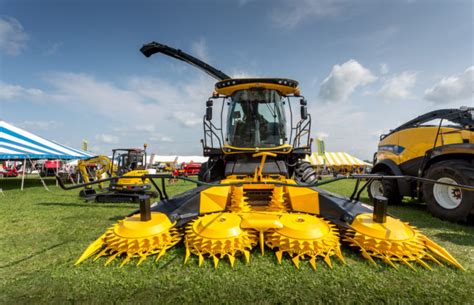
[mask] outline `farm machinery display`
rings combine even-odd
[[[381,136],[377,152],[374,156],[374,166],[372,172],[384,175],[410,175],[447,182],[454,184],[474,185],[474,120],[473,116],[474,108],[463,107],[459,109],[442,109],[433,111],[417,117]],[[458,187],[437,184],[421,183],[417,181],[396,180],[373,181],[368,189],[371,197],[382,195],[387,198],[390,204],[399,204],[404,196],[422,199],[426,201],[428,210],[435,216],[445,220],[458,221],[465,221],[470,215],[474,214],[474,192],[465,190]]]
[[[149,180],[142,177],[143,175],[150,174],[150,170],[146,168],[146,144],[145,149],[135,148],[117,149],[113,149],[112,154],[112,159],[101,155],[78,161],[78,169],[85,183],[84,189],[80,191],[79,195],[87,200],[94,200],[97,202],[138,202],[141,196],[157,197],[158,193],[152,190]],[[100,180],[105,173],[112,178],[107,188],[103,189],[103,182],[98,183],[99,189],[105,190],[97,193],[90,183],[91,173],[87,170],[90,165],[97,166],[95,173],[96,178]]]
[[[189,63],[203,70],[218,80],[211,98],[206,103],[206,110],[203,120],[204,129],[203,152],[209,159],[202,165],[198,182],[182,176],[178,178],[195,182],[198,187],[168,199],[164,181],[170,175],[143,175],[156,187],[161,199],[150,206],[150,198],[142,198],[139,210],[115,224],[89,246],[76,262],[78,264],[92,257],[107,257],[105,265],[121,259],[120,267],[132,260],[139,264],[150,256],[157,260],[183,239],[186,263],[191,256],[197,256],[199,266],[208,257],[216,268],[221,260],[228,260],[232,267],[240,257],[248,262],[253,248],[258,247],[263,255],[266,246],[273,250],[279,263],[288,256],[297,268],[302,261],[307,261],[314,269],[320,259],[332,268],[334,257],[344,264],[341,246],[345,244],[355,249],[375,266],[379,261],[397,269],[401,263],[415,270],[416,265],[431,269],[433,264],[446,263],[460,269],[464,268],[448,252],[410,225],[386,214],[387,203],[385,198],[378,197],[374,207],[361,203],[358,198],[369,182],[385,176],[359,175],[353,195],[348,199],[321,189],[317,185],[348,178],[338,177],[329,181],[316,182],[312,168],[302,161],[311,151],[311,117],[307,110],[307,101],[300,93],[297,81],[281,78],[258,78],[234,79],[194,57],[179,50],[155,42],[143,45],[141,52],[148,57],[156,53],[161,53]],[[219,103],[219,123],[213,120],[213,108]],[[299,105],[299,119],[295,118],[294,99]],[[362,178],[368,180],[359,188]],[[161,188],[155,181],[161,179]]]

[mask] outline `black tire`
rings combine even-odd
[[[446,188],[439,186],[436,189],[434,184],[423,183],[423,196],[427,204],[428,209],[432,215],[441,219],[457,222],[460,221],[467,221],[469,215],[473,209],[474,205],[474,192],[458,189]],[[472,163],[466,160],[446,160],[432,165],[426,172],[424,177],[429,179],[438,180],[442,178],[448,178],[455,181],[458,184],[469,185],[474,186],[474,167]],[[436,198],[435,190],[439,199],[444,200],[439,196],[443,196],[443,191],[447,192],[451,191],[453,196],[457,196],[454,192],[461,196],[461,202],[456,206],[452,208],[446,208],[448,203],[444,202],[442,205]]]
[[[151,198],[157,198],[159,195],[160,194],[156,191],[149,191],[145,193],[147,194],[145,195],[149,195]]]
[[[379,180],[382,185],[382,194],[388,201],[388,205],[396,205],[401,204],[403,197],[398,190],[398,186],[396,180]],[[376,186],[377,180],[375,180],[367,187],[368,196],[371,202],[375,203],[375,196],[379,194],[373,194],[373,188]],[[375,175],[391,175],[391,174],[384,172],[376,172]]]
[[[312,184],[317,182],[318,180],[318,176],[316,172],[309,162],[305,161],[301,161],[296,164],[294,172],[295,179],[297,183]]]
[[[206,162],[202,163],[198,174],[198,181],[207,182],[212,182],[216,181],[221,180],[224,178],[224,164],[223,160],[218,160],[214,162],[216,163],[212,163],[211,168],[209,168],[209,162]]]
[[[208,172],[207,174],[208,168],[208,162],[205,162],[201,164],[200,170],[198,174],[198,181],[207,182],[208,178],[207,180]]]
[[[93,189],[89,189],[85,188],[86,189],[82,189],[79,193],[79,196],[83,198],[95,195],[96,193],[97,192]]]

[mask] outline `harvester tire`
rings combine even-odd
[[[217,160],[210,169],[209,166],[209,162],[206,162],[202,163],[200,169],[198,173],[198,181],[207,182],[211,182],[224,179],[223,178],[223,171],[224,173],[223,165],[223,161],[221,160]]]
[[[369,198],[371,202],[375,203],[375,196],[383,195],[388,201],[387,203],[390,205],[396,205],[401,204],[403,198],[400,194],[396,180],[374,180],[368,187],[367,191]],[[377,183],[381,183],[383,189],[381,195],[373,190],[377,187]],[[374,175],[391,175],[385,172],[378,172]]]
[[[295,180],[299,183],[312,184],[317,182],[318,181],[318,177],[316,172],[309,162],[303,161],[296,164],[294,175],[295,175]]]
[[[200,169],[198,173],[198,181],[207,182],[208,182],[207,180],[208,162],[204,162],[203,164],[202,162]]]
[[[428,209],[432,215],[444,220],[455,221],[466,221],[474,207],[474,192],[458,189],[451,187],[433,184],[423,183],[423,196],[427,204]],[[474,186],[474,168],[473,163],[466,160],[449,160],[436,163],[429,168],[425,175],[426,178],[450,183],[454,183]]]

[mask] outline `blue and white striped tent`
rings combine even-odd
[[[72,148],[38,136],[29,132],[14,126],[4,121],[0,120],[0,160],[47,159],[81,159],[93,156],[93,154],[85,151]]]

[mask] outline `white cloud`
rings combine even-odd
[[[319,95],[320,98],[325,101],[339,102],[343,102],[347,100],[357,87],[366,85],[376,80],[376,78],[371,71],[367,69],[355,60],[352,59],[340,65],[333,66],[332,70],[328,77],[321,83]]]
[[[136,146],[153,138],[159,151],[164,154],[178,151],[183,154],[195,154],[200,152],[201,148],[199,140],[202,136],[202,128],[195,128],[202,123],[202,116],[205,110],[205,102],[212,93],[214,81],[210,77],[200,76],[192,79],[171,84],[161,79],[147,76],[126,78],[120,82],[108,82],[87,74],[56,72],[43,75],[44,80],[49,86],[49,90],[28,89],[17,85],[0,83],[0,99],[11,101],[17,100],[21,97],[30,97],[26,100],[31,101],[32,93],[42,92],[35,98],[48,107],[63,107],[71,115],[90,113],[104,123],[97,123],[102,128],[78,133],[76,142],[84,138],[94,139],[91,143],[91,147],[98,149],[103,153],[107,153],[118,144],[125,146]],[[119,143],[113,144],[117,139],[105,136],[101,135],[121,135],[118,139]],[[170,144],[164,146],[160,144],[164,142]]]
[[[281,5],[274,9],[271,14],[271,20],[276,27],[288,29],[294,28],[304,22],[309,20],[321,18],[338,16],[343,10],[344,5],[346,1],[340,0],[294,0],[292,1],[286,1]]]
[[[425,99],[439,104],[444,103],[448,103],[456,101],[471,99],[474,103],[474,66],[469,66],[462,74],[443,78],[436,84],[431,88],[425,90],[424,95]]]
[[[141,113],[150,107],[143,102],[144,98],[137,93],[126,88],[122,89],[111,83],[98,80],[91,76],[86,74],[68,73],[57,72],[45,75],[45,81],[49,83],[55,89],[49,92],[49,98],[57,102],[73,107],[83,108],[88,107],[96,113],[109,117],[120,119],[134,113]]]
[[[372,137],[374,137],[378,139],[380,138],[380,134],[381,135],[385,132],[381,129],[378,129],[374,131],[369,135]]]
[[[400,74],[396,75],[389,78],[385,79],[383,84],[380,90],[375,95],[385,101],[391,101],[403,99],[410,97],[411,95],[410,89],[415,85],[416,81],[416,73],[406,71]]]
[[[181,92],[177,90],[177,86],[174,86],[168,82],[164,80],[156,78],[133,77],[128,80],[127,86],[130,90],[138,94],[138,95],[156,103],[165,105],[173,101],[178,101],[181,97]]]
[[[389,26],[380,28],[376,28],[373,32],[365,33],[358,39],[362,43],[367,47],[375,49],[377,53],[384,49],[391,43],[395,43],[396,39],[400,32],[400,28],[398,26],[390,25]]]
[[[26,48],[26,44],[28,40],[28,34],[24,32],[23,27],[19,21],[14,18],[8,17],[0,17],[0,47],[6,54],[14,56],[18,55]]]
[[[100,135],[96,135],[95,138],[97,141],[102,142],[108,144],[118,144],[119,142],[119,137],[114,135],[106,134],[98,134]]]
[[[238,0],[239,7],[240,6],[244,6],[254,0]]]
[[[194,127],[198,126],[202,124],[202,117],[198,117],[195,113],[191,112],[184,111],[180,111],[178,112],[174,112],[172,116],[175,119],[183,126],[188,127]]]
[[[149,138],[149,141],[152,142],[165,142],[169,143],[174,142],[174,139],[168,136],[156,135],[158,136],[153,136]]]
[[[259,77],[255,75],[257,74],[253,74],[247,71],[246,71],[239,69],[234,69],[232,73],[229,75],[233,78],[248,78]]]
[[[312,125],[312,130],[330,131],[330,134],[325,132],[316,132],[314,136],[323,138],[325,142],[326,150],[331,152],[344,151],[349,153],[359,158],[364,159],[372,156],[377,146],[377,139],[372,139],[369,135],[372,131],[372,126],[367,123],[372,121],[371,114],[359,110],[357,106],[349,103],[343,103],[335,107],[331,104],[325,103],[315,103],[310,105],[309,111],[314,119]]]
[[[12,100],[25,97],[30,98],[36,98],[42,96],[43,94],[42,90],[34,88],[25,88],[21,86],[17,85],[8,84],[0,81],[0,100]]]
[[[127,80],[124,85],[120,86],[114,83],[99,80],[90,75],[71,73],[53,73],[48,75],[45,80],[55,88],[49,94],[49,98],[68,107],[85,108],[91,109],[98,115],[111,118],[124,124],[124,128],[135,125],[138,120],[142,130],[150,131],[150,128],[161,129],[165,126],[166,120],[170,120],[170,113],[180,112],[184,110],[193,113],[187,117],[192,119],[183,126],[191,127],[195,126],[192,115],[204,112],[204,103],[212,92],[213,82],[208,78],[198,78],[185,83],[177,83],[171,84],[158,78],[142,77],[134,77]],[[176,117],[172,121],[176,122]],[[131,122],[127,124],[123,122]]]
[[[329,137],[329,134],[325,132],[321,131],[322,132],[316,132],[316,137],[314,138],[324,139]]]
[[[192,49],[193,53],[193,55],[205,62],[209,62],[209,57],[206,42],[203,38],[201,38],[197,41],[193,42],[191,49]]]
[[[35,130],[49,130],[55,128],[61,127],[62,125],[61,123],[54,120],[43,121],[41,120],[35,121],[27,120],[17,124],[18,126],[30,131],[35,132]]]
[[[389,65],[386,63],[381,63],[380,66],[380,73],[383,75],[387,74],[389,71]]]
[[[47,56],[51,56],[57,54],[60,49],[63,45],[63,43],[61,42],[56,42],[49,44],[45,50],[44,49],[43,55]]]

